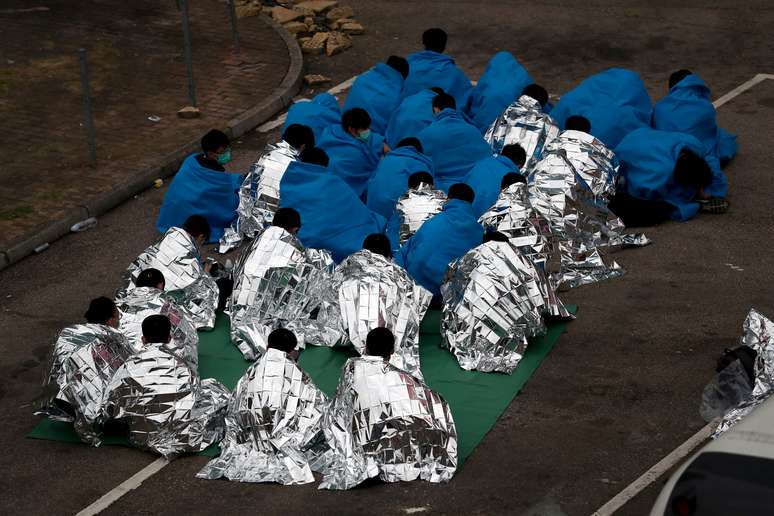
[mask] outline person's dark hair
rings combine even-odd
[[[406,137],[399,141],[396,147],[405,147],[409,146],[412,147],[422,154],[423,150],[423,147],[419,139],[415,137]]]
[[[84,316],[88,323],[95,324],[106,324],[112,318],[113,318],[117,309],[115,303],[109,298],[102,296],[92,300]]]
[[[166,343],[170,341],[171,335],[171,324],[168,316],[157,314],[146,317],[142,323],[142,332],[146,344],[155,343]]]
[[[379,254],[387,258],[391,258],[392,255],[390,239],[384,234],[380,233],[373,233],[366,237],[363,242],[363,248],[377,254]]]
[[[689,75],[691,75],[693,72],[687,69],[681,69],[674,72],[670,75],[668,83],[669,89],[670,89],[676,85]]]
[[[352,129],[368,129],[371,125],[371,117],[365,109],[359,108],[353,108],[343,113],[342,118],[342,126],[345,130]]]
[[[453,96],[446,93],[440,93],[433,98],[432,105],[433,108],[437,108],[441,111],[445,109],[456,109],[456,102]]]
[[[229,140],[226,134],[221,131],[216,129],[212,129],[201,138],[201,145],[203,152],[214,152],[223,147],[228,147],[229,144]]]
[[[526,178],[522,175],[518,173],[514,172],[508,172],[502,179],[500,185],[500,189],[503,190],[516,183],[526,183]]]
[[[525,95],[530,97],[538,101],[541,107],[545,107],[548,101],[548,94],[547,90],[543,87],[537,84],[533,83],[525,87],[522,91],[521,95]]]
[[[677,183],[688,187],[697,189],[706,187],[711,183],[712,177],[712,172],[706,161],[701,157],[689,150],[683,149],[677,159],[674,169],[674,178]]]
[[[446,47],[448,36],[446,32],[439,28],[430,28],[425,31],[422,36],[422,42],[426,50],[442,53],[444,52]]]
[[[409,64],[405,58],[398,56],[393,55],[388,57],[386,64],[400,73],[405,80],[409,74]]]
[[[274,226],[280,227],[288,231],[292,230],[292,229],[301,227],[301,218],[299,212],[292,208],[284,207],[277,210],[273,217],[272,224]]]
[[[484,234],[483,239],[483,244],[491,241],[504,242],[509,242],[509,238],[504,234],[500,232],[496,231],[489,231]]]
[[[135,282],[136,287],[149,287],[156,288],[160,284],[165,285],[165,279],[163,273],[157,269],[153,268],[146,268],[138,276]]]
[[[274,330],[269,334],[267,347],[271,349],[276,349],[288,353],[294,351],[297,346],[297,339],[293,332],[284,328],[279,328]]]
[[[518,144],[510,144],[503,147],[501,154],[512,161],[516,165],[520,168],[523,167],[526,161],[526,153],[523,147]]]
[[[587,133],[591,133],[591,124],[589,120],[585,117],[577,115],[574,115],[567,118],[565,122],[565,130],[573,130],[582,132]]]
[[[306,148],[314,147],[315,143],[315,138],[313,130],[308,126],[300,124],[290,124],[285,130],[282,135],[282,140],[286,142],[298,150],[302,145]]]
[[[464,183],[455,183],[449,188],[448,195],[449,200],[453,199],[457,199],[471,203],[472,203],[475,197],[475,194],[472,188],[468,185]]]
[[[204,237],[205,242],[210,240],[211,228],[209,223],[206,218],[200,215],[190,215],[183,224],[183,229],[193,238],[195,239],[200,236]]]
[[[437,94],[442,94],[446,92],[440,87],[435,86],[437,87],[432,87],[429,89]]]
[[[323,167],[327,167],[329,163],[329,157],[325,151],[318,147],[312,147],[310,148],[305,148],[301,154],[301,158],[302,162],[307,163],[315,164]]]
[[[413,173],[409,176],[408,183],[408,188],[413,189],[418,188],[422,183],[430,185],[434,185],[434,180],[432,175],[429,172],[423,171]]]
[[[366,354],[373,356],[380,356],[387,360],[393,354],[395,345],[395,339],[393,334],[389,329],[382,327],[372,329],[367,335],[366,342]]]

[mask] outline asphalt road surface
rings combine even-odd
[[[627,272],[625,277],[564,293],[563,301],[580,305],[579,315],[519,396],[449,484],[435,486],[422,482],[362,487],[348,492],[317,491],[314,485],[297,487],[198,480],[194,476],[207,459],[188,456],[175,461],[109,508],[108,514],[188,513],[404,513],[413,507],[441,513],[499,513],[533,515],[588,515],[704,425],[697,412],[701,389],[711,377],[716,354],[737,341],[745,314],[752,306],[773,317],[771,237],[773,224],[771,171],[774,122],[774,81],[766,81],[719,109],[720,125],[739,135],[740,153],[729,167],[731,212],[720,216],[703,215],[688,223],[672,223],[646,230],[654,245],[614,255]],[[392,2],[350,2],[368,32],[356,40],[355,48],[335,58],[314,57],[307,66],[310,72],[329,74],[338,83],[391,54],[404,54],[417,48],[422,29],[440,25],[450,32],[449,52],[476,78],[496,50],[511,50],[549,91],[561,94],[587,75],[611,66],[624,66],[640,71],[655,101],[664,93],[669,72],[686,66],[703,75],[717,97],[758,73],[773,73],[774,41],[770,36],[774,13],[769,3],[695,2],[696,7],[648,6],[639,2],[585,2],[582,8],[571,2]],[[7,448],[0,456],[0,513],[76,513],[155,459],[147,453],[118,447],[97,448],[24,439],[36,422],[31,401],[39,394],[44,363],[58,329],[80,319],[90,298],[112,293],[125,266],[157,236],[152,228],[164,190],[151,190],[102,217],[95,229],[54,242],[48,250],[0,272],[0,416],[0,438]],[[255,158],[269,135],[252,133],[235,145],[236,167],[244,167]],[[620,514],[645,514],[656,497],[662,479],[622,508]]]

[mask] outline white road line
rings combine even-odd
[[[128,492],[137,488],[147,479],[169,464],[169,461],[163,458],[159,458],[101,497],[93,503],[76,514],[76,516],[92,516],[101,512]]]
[[[757,75],[724,95],[713,102],[713,106],[717,109],[745,91],[767,79],[774,79],[774,74],[757,74]]]

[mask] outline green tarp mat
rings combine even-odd
[[[516,394],[520,391],[565,330],[566,322],[560,321],[549,324],[545,335],[532,339],[522,360],[513,374],[485,373],[461,370],[451,352],[440,347],[440,311],[429,311],[422,323],[420,345],[421,366],[426,383],[445,398],[450,405],[457,429],[460,464],[468,457],[495,423]],[[232,389],[249,365],[230,341],[228,319],[220,314],[213,331],[200,332],[199,372],[202,378],[214,377]],[[342,366],[348,358],[356,354],[348,348],[309,347],[301,353],[299,364],[313,379],[318,387],[330,395],[334,395]],[[44,419],[26,436],[30,438],[77,443],[81,443],[70,423],[56,422]],[[127,435],[103,435],[103,445],[128,445]],[[217,456],[219,451],[216,445],[199,454],[209,456]],[[577,308],[571,305],[570,310],[574,313]]]

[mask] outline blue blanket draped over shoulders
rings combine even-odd
[[[477,221],[470,204],[457,198],[447,202],[442,211],[423,224],[416,233],[402,247],[396,260],[405,267],[414,280],[429,290],[435,295],[440,295],[440,288],[449,263],[465,254],[471,249],[481,244],[483,237],[483,228]]]
[[[465,116],[456,110],[445,109],[436,116],[435,121],[417,135],[423,147],[425,153],[432,158],[435,169],[435,187],[447,191],[452,184],[463,181],[476,162],[492,155],[491,148],[486,142],[477,128],[468,122]]]
[[[627,134],[636,129],[650,126],[652,103],[643,83],[638,74],[622,68],[612,68],[587,78],[575,88],[561,97],[560,101],[551,109],[551,115],[559,126],[564,130],[566,119],[571,116],[578,115],[586,117],[591,122],[591,133],[609,147],[614,148]]]
[[[283,133],[286,128],[292,124],[299,124],[309,126],[313,131],[317,142],[322,136],[323,132],[328,126],[340,124],[342,115],[340,107],[336,97],[328,93],[322,93],[314,97],[313,101],[302,101],[294,103],[289,109],[286,120],[282,129]]]
[[[699,209],[699,204],[695,202],[696,190],[677,184],[674,180],[674,167],[678,157],[684,148],[704,157],[713,173],[712,184],[704,190],[709,195],[725,197],[728,187],[726,178],[721,170],[717,159],[694,137],[685,133],[660,131],[649,128],[642,128],[629,133],[614,150],[621,165],[622,189],[633,197],[645,200],[658,200],[667,202],[676,207],[671,217],[676,220],[687,220],[695,216]]]
[[[477,162],[465,178],[463,182],[469,185],[474,191],[475,195],[472,206],[475,217],[479,217],[491,207],[496,202],[500,192],[500,184],[504,176],[510,172],[519,172],[519,168],[508,158],[499,154],[499,156],[486,158]]]
[[[341,178],[356,192],[358,196],[363,197],[367,187],[367,182],[378,165],[383,152],[384,137],[373,130],[367,142],[361,141],[344,130],[340,124],[328,126],[316,144],[327,153],[330,159],[329,167],[330,173]]]
[[[710,97],[710,90],[698,75],[692,74],[687,76],[669,90],[669,94],[654,106],[652,124],[655,129],[664,131],[683,132],[691,135],[698,139],[721,163],[725,163],[735,156],[737,149],[736,136],[728,133],[718,126],[716,112]]]
[[[217,171],[202,166],[196,159],[197,154],[192,154],[185,159],[166,192],[156,224],[157,231],[164,233],[171,227],[182,227],[186,219],[192,215],[200,215],[206,218],[211,228],[210,242],[217,242],[236,216],[235,212],[239,202],[238,191],[244,177],[240,174]]]
[[[367,207],[385,217],[389,220],[395,209],[396,202],[408,189],[408,179],[412,173],[426,171],[433,175],[433,164],[431,159],[426,155],[409,146],[404,146],[389,152],[380,162],[368,183],[367,196]]]
[[[458,108],[464,108],[468,95],[472,88],[470,81],[464,73],[456,65],[454,59],[445,54],[426,50],[410,54],[407,58],[409,65],[409,75],[405,82],[403,94],[404,98],[425,89],[439,87],[455,98]]]
[[[475,125],[484,133],[499,115],[514,101],[520,96],[523,89],[534,81],[528,72],[509,51],[500,51],[492,58],[483,74],[469,96],[465,111]]]
[[[366,110],[371,118],[371,130],[384,135],[390,118],[400,103],[402,96],[404,79],[399,72],[386,64],[380,63],[361,75],[356,79],[347,96],[343,110],[345,112],[353,108],[361,108]]]
[[[326,168],[312,164],[300,162],[292,162],[288,167],[280,183],[281,207],[295,208],[300,213],[302,225],[297,237],[306,247],[328,249],[336,262],[361,249],[364,239],[370,234],[383,232],[386,222],[384,218],[368,209],[342,179],[332,175]]]
[[[401,140],[407,137],[415,137],[423,129],[432,123],[434,119],[432,104],[433,99],[437,94],[431,90],[426,89],[412,95],[404,98],[400,103],[396,110],[392,113],[385,136],[387,143],[391,148],[395,148]]]

